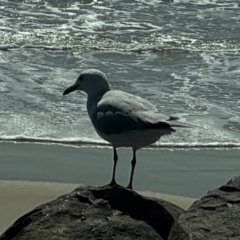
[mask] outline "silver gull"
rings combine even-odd
[[[89,69],[81,72],[74,85],[71,86],[64,91],[63,96],[77,90],[84,91],[87,95],[87,111],[94,127],[99,136],[108,142],[113,146],[114,163],[113,170],[112,179],[109,185],[117,185],[115,178],[116,167],[118,159],[117,151],[116,149],[120,147],[131,147],[133,152],[133,157],[131,163],[132,167],[131,171],[130,180],[127,188],[132,189],[132,184],[135,166],[136,164],[136,151],[141,148],[145,147],[156,142],[164,135],[168,135],[176,131],[171,127],[183,127],[185,126],[171,124],[168,122],[179,119],[175,117],[170,117],[158,112],[155,106],[147,100],[138,96],[118,90],[111,90],[107,79],[104,73],[95,69]]]

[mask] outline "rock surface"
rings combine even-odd
[[[140,239],[145,240],[149,239],[158,240],[167,239],[171,228],[174,222],[184,210],[172,204],[162,200],[144,197],[128,189],[120,187],[79,187],[69,194],[61,196],[55,200],[40,206],[18,219],[0,238],[0,240],[45,240],[69,240],[82,239],[107,240],[114,239],[118,240],[131,239]]]
[[[227,184],[222,186],[218,189],[211,191],[209,191],[207,195],[202,198],[194,203],[186,212],[181,215],[172,228],[170,233],[169,240],[240,240],[240,176],[230,180]]]
[[[231,180],[226,184],[215,190],[209,191],[207,195],[197,201],[185,212],[180,208],[168,202],[158,199],[143,197],[128,189],[121,187],[79,187],[69,194],[64,195],[51,202],[41,205],[17,220],[0,238],[0,240],[73,240],[77,239],[106,240],[113,239],[120,240],[135,239],[146,240],[148,239],[159,240],[240,240],[240,176]]]

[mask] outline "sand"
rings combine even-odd
[[[81,148],[57,145],[30,144],[22,143],[15,144],[10,142],[2,142],[0,145],[0,234],[19,217],[40,204],[54,199],[58,196],[69,192],[81,184],[88,185],[104,185],[110,181],[112,169],[112,150],[108,148],[85,147]],[[133,185],[135,190],[142,194],[161,198],[172,202],[186,209],[191,205],[194,200],[201,197],[209,190],[217,187],[225,183],[234,176],[239,174],[240,166],[239,159],[240,153],[240,149],[220,150],[209,149],[195,150],[160,150],[142,149],[137,154],[137,165]],[[130,169],[131,151],[128,149],[120,149],[119,154],[119,163],[117,167],[117,173],[116,180],[122,185],[127,185],[129,179]]]

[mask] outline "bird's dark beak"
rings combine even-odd
[[[77,90],[77,86],[73,85],[74,86],[71,86],[64,91],[63,94],[64,95],[66,95],[76,90]]]

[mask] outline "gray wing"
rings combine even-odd
[[[113,90],[106,93],[98,103],[97,106],[94,118],[92,120],[95,127],[101,132],[107,134],[117,134],[121,133],[125,131],[136,130],[142,130],[152,128],[163,128],[171,132],[174,131],[166,121],[170,119],[169,117],[162,114],[158,112],[155,106],[151,104],[148,100],[142,98],[122,91]]]

